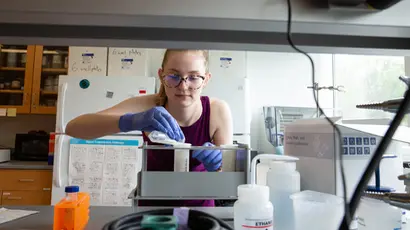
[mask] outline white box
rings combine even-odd
[[[107,48],[101,47],[85,47],[69,46],[69,62],[68,75],[77,76],[106,76],[107,72]]]
[[[234,77],[242,78],[246,77],[246,51],[218,51],[210,50],[209,53],[209,70],[214,78],[227,77],[229,78]]]
[[[147,63],[148,65],[147,51],[146,49],[134,48],[130,48],[110,47],[108,50],[108,76],[147,76]]]

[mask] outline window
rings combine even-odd
[[[405,64],[404,57],[400,56],[373,56],[336,54],[334,57],[334,74],[335,86],[342,85],[346,92],[335,92],[335,106],[337,110],[341,110],[344,119],[393,118],[395,114],[376,110],[357,109],[356,104],[363,104],[379,102],[395,98],[402,97],[407,86],[397,78],[405,73]]]

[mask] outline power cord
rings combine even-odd
[[[373,175],[373,173],[379,164],[382,159],[384,153],[388,147],[391,141],[394,134],[401,123],[402,120],[406,114],[410,105],[410,90],[407,89],[405,96],[402,102],[399,107],[398,111],[381,141],[377,148],[357,186],[351,199],[349,207],[350,213],[355,213],[356,210],[360,201],[360,199],[366,189],[370,179]],[[345,219],[341,224],[339,229],[346,229],[346,226],[349,226],[351,224]]]
[[[315,102],[320,114],[323,114],[328,123],[332,126],[335,131],[334,136],[334,152],[339,154],[339,159],[341,174],[342,183],[343,191],[343,195],[345,214],[344,218],[346,223],[350,224],[352,216],[349,207],[347,200],[347,189],[344,171],[342,151],[342,141],[340,129],[332,122],[330,118],[326,116],[319,104],[319,102],[314,89],[312,91]],[[290,46],[296,51],[304,55],[309,59],[312,69],[312,85],[316,84],[315,77],[315,68],[313,60],[307,53],[300,49],[296,47],[292,39],[291,27],[292,21],[292,7],[291,0],[287,0],[288,8],[287,31],[287,40]],[[347,230],[350,228],[344,228]],[[338,146],[338,150],[336,146]]]
[[[103,228],[103,230],[136,230],[145,229],[140,225],[144,215],[173,215],[175,209],[171,208],[165,209],[153,210],[135,213],[129,214],[125,216],[121,217],[106,224]],[[190,209],[188,217],[188,229],[203,230],[234,230],[233,228],[221,219],[218,218],[205,212]]]

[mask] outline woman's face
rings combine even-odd
[[[181,52],[173,52],[168,55],[164,68],[159,70],[159,76],[165,87],[165,91],[168,99],[173,104],[179,104],[184,107],[192,105],[195,101],[199,100],[202,89],[206,84],[210,77],[210,74],[206,72],[205,60],[201,52],[189,51]]]

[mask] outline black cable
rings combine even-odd
[[[174,209],[170,208],[166,209],[153,210],[135,213],[129,214],[125,216],[121,217],[106,224],[103,228],[103,230],[136,230],[143,229],[140,225],[144,215],[173,215]],[[188,224],[189,229],[202,230],[220,230],[224,229],[229,230],[233,230],[233,228],[222,220],[216,217],[205,212],[189,209]]]
[[[399,107],[398,111],[381,141],[377,148],[357,186],[352,197],[351,201],[349,205],[350,213],[355,213],[356,210],[360,201],[361,196],[366,189],[370,179],[373,175],[373,173],[379,164],[382,158],[384,153],[388,147],[391,141],[394,134],[401,123],[402,120],[406,114],[408,109],[410,105],[410,90],[408,89],[405,94],[405,96],[402,102]],[[344,220],[341,224],[339,229],[343,229],[351,223]]]
[[[343,191],[343,195],[345,214],[345,221],[350,224],[352,216],[349,207],[347,200],[347,189],[345,176],[344,172],[343,159],[342,152],[343,154],[342,145],[341,131],[330,119],[323,111],[319,104],[318,98],[315,93],[315,89],[312,90],[316,106],[319,110],[320,114],[323,114],[328,123],[332,126],[335,131],[334,134],[334,150],[335,154],[339,153],[339,159],[341,175]],[[310,55],[295,46],[292,39],[291,35],[292,35],[291,31],[292,17],[292,9],[291,0],[287,0],[288,8],[287,32],[287,39],[290,46],[296,51],[304,55],[309,59],[312,69],[312,86],[314,86],[316,81],[315,80],[315,69],[313,60]],[[340,147],[338,150],[336,146]],[[345,228],[347,230],[350,228]]]

